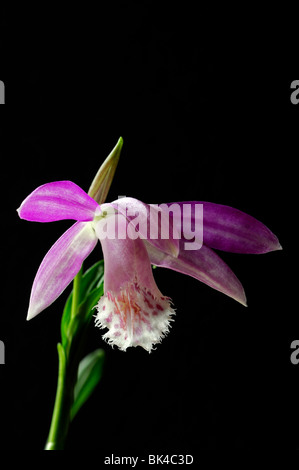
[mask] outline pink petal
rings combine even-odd
[[[20,218],[30,221],[43,222],[48,222],[66,219],[71,219],[81,221],[89,221],[93,220],[95,210],[98,206],[97,202],[85,193],[81,188],[71,181],[58,181],[56,182],[48,183],[41,186],[34,190],[22,203],[18,211]]]
[[[179,251],[179,241],[180,235],[175,226],[172,219],[167,210],[167,206],[165,204],[165,208],[159,208],[158,206],[146,204],[134,198],[125,197],[111,203],[111,205],[127,218],[129,222],[128,230],[132,233],[136,232],[140,238],[145,239],[155,247],[173,256],[177,256]]]
[[[152,264],[174,270],[193,277],[215,289],[231,297],[246,306],[246,299],[243,287],[235,275],[231,270],[211,249],[204,245],[199,250],[191,251],[187,251],[181,250],[177,258],[172,257],[156,249],[152,246],[145,242],[150,259]],[[183,242],[180,242],[182,247]]]
[[[193,209],[196,204],[203,204],[203,243],[212,248],[230,252],[254,254],[260,254],[281,249],[281,246],[277,238],[263,223],[251,216],[237,209],[224,205],[207,202],[200,202],[192,201],[190,202],[181,202],[177,203],[181,208],[182,217],[181,220],[176,217],[176,222],[184,224],[184,205],[191,205]],[[186,226],[189,228],[190,224],[188,220]]]
[[[57,299],[79,271],[84,260],[96,246],[98,240],[96,236],[91,223],[85,222],[76,222],[73,226],[64,233],[51,248],[44,258],[38,270],[32,288],[28,313],[27,320],[31,319],[50,305]]]

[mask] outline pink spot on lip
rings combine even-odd
[[[163,311],[164,310],[162,306],[158,304],[156,304],[156,308],[161,311]]]
[[[106,317],[106,322],[109,323],[112,321],[112,314],[111,312],[107,318]]]
[[[119,337],[121,334],[121,332],[115,332],[114,335],[114,337]]]
[[[144,300],[148,306],[148,307],[152,309],[153,308],[154,308],[152,304],[150,302],[145,296],[144,299]]]
[[[106,306],[104,304],[102,307],[103,312],[106,308]]]
[[[153,316],[157,316],[158,314],[158,313],[155,309],[152,313]]]

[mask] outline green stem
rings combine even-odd
[[[56,396],[50,429],[49,434],[45,448],[45,450],[58,450],[64,448],[64,444],[68,429],[69,423],[70,402],[71,402],[69,393],[67,393],[66,380],[66,359],[64,350],[61,344],[59,342],[57,346],[58,351],[59,363],[58,380]]]
[[[80,359],[77,354],[71,354],[70,350],[72,345],[73,338],[72,336],[66,352],[61,343],[57,344],[59,363],[58,378],[55,402],[52,417],[49,434],[45,448],[45,450],[59,450],[64,449],[64,446],[67,435],[70,422],[71,409],[73,402],[73,395],[74,385],[76,380],[79,361]],[[73,280],[73,293],[71,309],[71,315],[70,322],[77,315],[80,296],[80,284],[82,276],[82,266],[80,270]]]

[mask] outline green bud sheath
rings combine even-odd
[[[99,204],[104,203],[108,194],[118,163],[121,151],[123,144],[123,140],[121,136],[116,145],[101,166],[96,175],[89,189],[88,194],[90,196]]]

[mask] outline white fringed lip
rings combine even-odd
[[[103,335],[103,339],[107,341],[111,346],[116,345],[120,350],[124,351],[129,347],[133,347],[140,346],[149,352],[151,352],[155,344],[160,343],[169,331],[170,323],[175,312],[171,306],[171,302],[169,298],[161,296],[155,297],[147,288],[139,286],[137,282],[130,282],[117,293],[108,292],[101,298],[96,307],[97,311],[95,325],[101,328],[108,328],[108,331]]]

